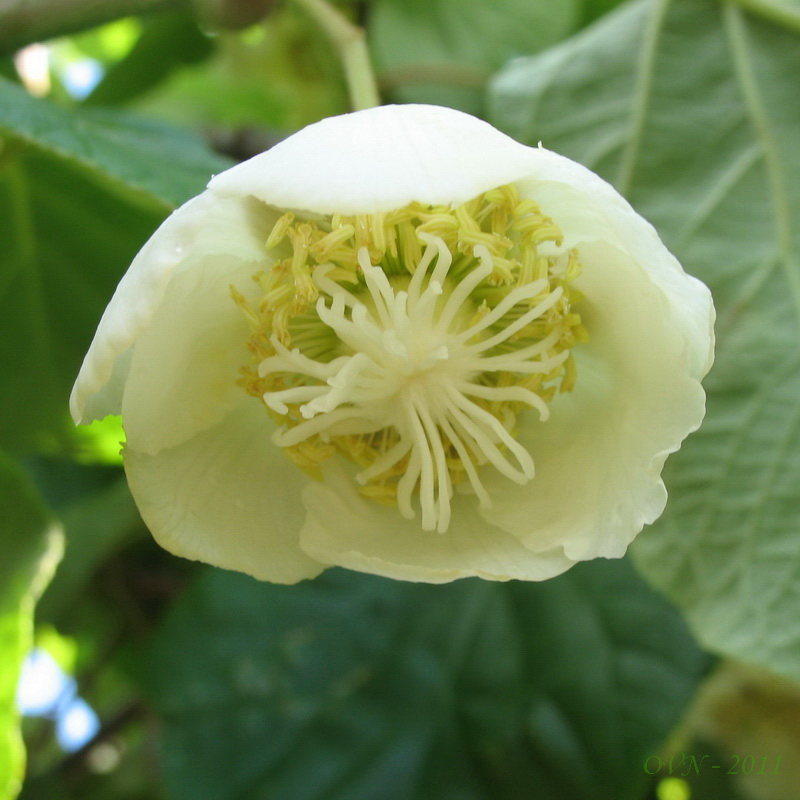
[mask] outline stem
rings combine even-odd
[[[126,16],[188,5],[184,0],[105,0],[101,3],[96,0],[0,0],[0,52],[12,52],[25,45],[72,33]]]
[[[312,18],[336,49],[342,62],[352,108],[357,111],[381,105],[375,76],[370,59],[363,29],[351,22],[325,0],[294,0],[297,4]]]
[[[783,27],[800,32],[800,9],[788,7],[785,3],[778,2],[774,0],[728,0],[746,10]]]

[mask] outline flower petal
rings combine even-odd
[[[301,547],[311,557],[334,565],[393,578],[421,582],[442,583],[465,577],[476,576],[493,580],[544,580],[564,572],[575,564],[557,544],[548,552],[534,553],[522,546],[518,540],[483,520],[465,503],[454,504],[451,525],[446,534],[422,531],[418,519],[408,520],[400,516],[396,508],[386,507],[363,498],[340,465],[331,465],[325,472],[325,481],[308,485],[302,497],[308,514],[300,535]]]
[[[128,444],[137,451],[151,454],[176,445],[217,422],[244,397],[244,390],[237,383],[240,368],[250,359],[246,344],[249,332],[245,318],[232,299],[229,287],[233,283],[247,291],[250,286],[257,295],[255,283],[250,278],[259,265],[249,261],[239,262],[217,255],[208,256],[174,277],[165,291],[161,303],[135,344],[122,400],[122,412]]]
[[[551,403],[551,418],[542,424],[530,413],[522,418],[519,440],[531,453],[538,471],[533,482],[521,488],[488,474],[484,483],[494,503],[483,515],[495,525],[515,535],[530,549],[546,551],[561,543],[568,558],[583,560],[599,556],[620,557],[641,528],[661,515],[667,496],[660,474],[666,455],[678,449],[685,436],[699,426],[704,414],[704,393],[699,382],[687,369],[688,349],[686,330],[674,325],[670,301],[629,256],[609,244],[597,242],[579,246],[584,267],[579,286],[586,295],[581,314],[591,334],[590,342],[574,350],[578,366],[578,384],[572,394],[559,396]]]
[[[269,441],[273,425],[258,401],[243,396],[243,403],[217,424],[176,447],[149,456],[126,447],[125,466],[130,487],[145,522],[161,546],[177,555],[244,572],[260,579],[280,583],[292,583],[317,575],[324,567],[301,551],[298,545],[298,532],[303,524],[304,512],[300,495],[307,478],[297,469],[286,463],[285,456]]]
[[[221,195],[253,196],[276,207],[326,214],[373,213],[397,209],[413,201],[434,204],[460,204],[489,189],[517,180],[531,172],[535,151],[520,144],[484,122],[461,112],[437,106],[384,106],[322,120],[297,133],[267,151],[213,178],[208,188]]]
[[[122,279],[101,320],[72,392],[69,408],[76,423],[87,423],[110,414],[120,414],[123,387],[128,373],[131,347],[148,324],[162,301],[166,288],[173,276],[196,265],[207,255],[225,255],[231,262],[263,258],[263,242],[274,217],[257,203],[234,198],[223,199],[205,191],[181,207],[168,217],[139,253]]]
[[[687,370],[697,379],[703,378],[713,364],[715,314],[711,293],[702,282],[685,273],[678,261],[665,247],[653,226],[637,213],[611,185],[583,166],[555,153],[539,147],[533,169],[528,177],[519,183],[521,194],[534,198],[548,215],[554,219],[564,233],[564,247],[571,248],[583,242],[604,241],[628,253],[644,271],[648,279],[660,289],[669,300],[668,312],[673,324],[686,339]]]

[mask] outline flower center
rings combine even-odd
[[[242,386],[261,400],[281,426],[273,439],[300,466],[316,475],[325,460],[340,453],[360,467],[355,477],[366,497],[394,504],[405,517],[413,517],[418,503],[423,530],[447,531],[455,485],[469,487],[484,508],[492,503],[478,472],[486,463],[521,485],[534,477],[533,459],[514,437],[518,414],[531,407],[546,421],[554,392],[572,390],[576,377],[571,347],[588,336],[573,308],[580,296],[571,285],[580,268],[575,251],[561,252],[561,232],[532,200],[521,200],[514,186],[504,186],[455,208],[412,204],[393,213],[296,221],[291,213],[280,218],[266,244],[279,258],[272,270],[254,276],[264,294],[255,308],[232,286],[232,295],[250,322],[253,363],[243,369]]]

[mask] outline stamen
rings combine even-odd
[[[571,348],[588,337],[574,306],[581,297],[570,284],[581,272],[575,251],[561,251],[561,232],[533,201],[520,198],[515,186],[498,188],[455,208],[413,204],[389,213],[305,220],[288,213],[280,217],[267,240],[268,249],[288,255],[256,278],[264,294],[256,306],[233,286],[230,293],[248,321],[253,364],[243,370],[242,387],[261,400],[280,426],[272,438],[299,466],[319,478],[323,461],[340,454],[358,465],[354,477],[366,497],[394,503],[402,516],[412,520],[418,507],[421,529],[446,533],[451,520],[455,485],[467,483],[482,509],[492,505],[479,471],[491,467],[519,485],[534,478],[534,460],[513,434],[519,417],[535,409],[541,422],[549,419],[548,401],[556,391],[571,391],[577,374]]]

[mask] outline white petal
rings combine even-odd
[[[302,498],[309,513],[300,535],[301,546],[311,557],[330,564],[393,578],[419,582],[442,583],[465,577],[476,576],[493,580],[544,580],[564,572],[576,563],[564,555],[562,548],[556,545],[548,552],[534,553],[522,546],[516,538],[481,520],[474,510],[474,498],[454,497],[453,515],[448,533],[425,532],[420,529],[419,519],[407,520],[400,516],[396,508],[385,507],[361,497],[341,466],[332,465],[325,471],[325,482],[308,484]]]
[[[87,422],[120,412],[123,386],[127,375],[131,347],[153,317],[173,276],[196,266],[208,255],[224,255],[233,263],[243,260],[256,260],[264,257],[263,243],[275,218],[273,214],[253,201],[248,202],[240,199],[222,199],[205,191],[175,211],[160,227],[138,254],[122,279],[100,322],[72,392],[70,408],[76,423]]]
[[[307,127],[267,151],[213,178],[208,187],[220,195],[254,196],[276,207],[304,210],[322,214],[373,213],[397,209],[413,201],[434,204],[460,204],[489,189],[518,180],[530,172],[536,151],[517,143],[488,124],[462,112],[442,107],[405,105],[380,107],[326,119]]]
[[[250,361],[250,355],[246,347],[249,331],[244,315],[231,298],[229,286],[233,284],[257,296],[258,289],[251,277],[258,267],[255,263],[231,261],[226,256],[208,256],[192,268],[174,276],[151,320],[134,345],[122,401],[122,414],[128,444],[139,452],[154,454],[162,449],[172,447],[216,423],[246,394],[238,384],[239,369]]]
[[[537,478],[522,488],[488,475],[484,481],[494,506],[484,514],[491,522],[519,537],[529,549],[546,551],[560,543],[571,559],[583,560],[599,556],[619,557],[642,527],[659,516],[667,499],[660,473],[667,454],[677,449],[686,435],[698,427],[704,415],[704,392],[687,366],[689,347],[686,330],[674,325],[671,301],[631,258],[608,244],[594,243],[580,246],[584,270],[578,287],[587,295],[581,311],[592,340],[574,350],[578,366],[578,384],[572,394],[558,396],[551,404],[551,419],[541,424],[531,413],[521,416],[520,442],[533,454]]]
[[[618,247],[640,265],[649,280],[663,292],[668,304],[667,314],[686,339],[686,369],[697,379],[704,377],[713,363],[714,343],[714,308],[710,292],[704,284],[687,274],[661,241],[653,226],[633,210],[624,198],[609,184],[583,166],[555,153],[540,148],[531,175],[518,184],[521,194],[533,197],[564,232],[564,246],[570,248],[583,242],[604,241]]]
[[[300,493],[307,479],[270,440],[273,427],[262,405],[256,400],[242,395],[242,405],[218,424],[178,446],[151,456],[125,448],[125,468],[132,492],[146,524],[161,545],[177,555],[244,572],[260,579],[281,583],[292,583],[317,575],[325,566],[308,557],[298,546],[298,532],[305,518]]]

